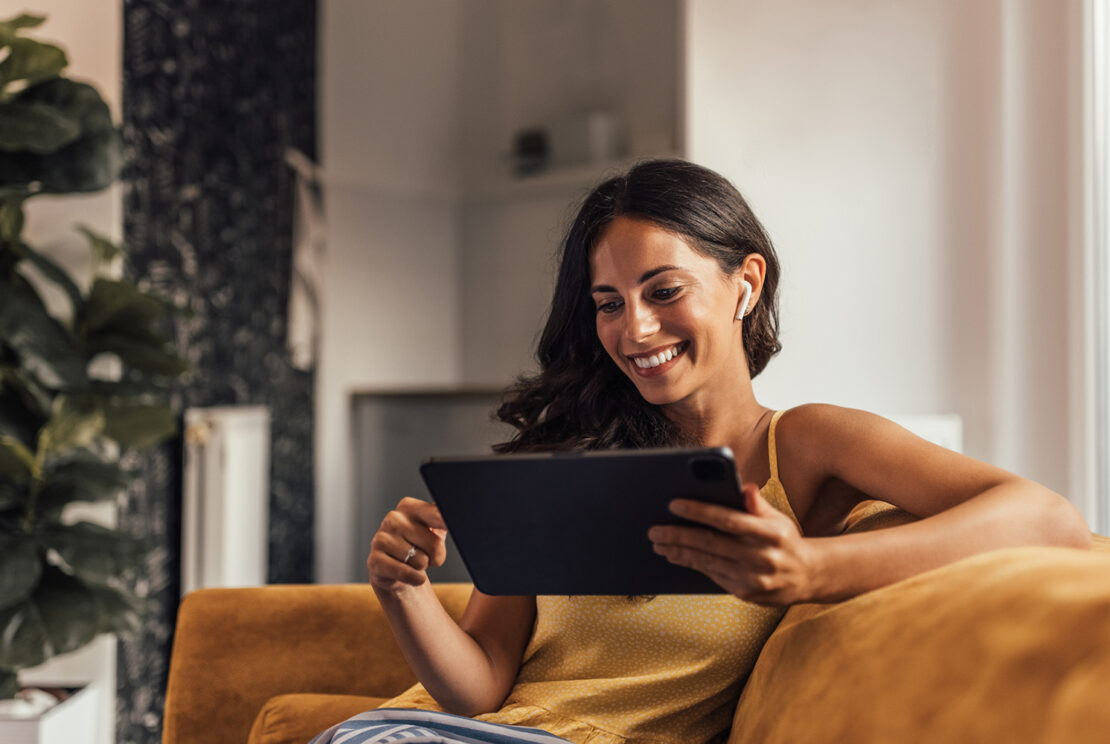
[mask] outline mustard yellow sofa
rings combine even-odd
[[[1019,548],[985,553],[838,604],[793,606],[768,641],[738,701],[729,744],[899,744],[903,742],[1092,744],[1110,741],[1110,540],[1096,536],[1092,551],[1051,548]],[[171,663],[162,744],[302,744],[329,725],[379,704],[415,682],[368,585],[312,585],[200,590],[185,598],[180,608]],[[874,529],[905,521],[908,516],[889,508],[872,507],[859,513],[852,530]],[[470,593],[469,584],[441,584],[435,589],[451,615],[460,616]]]

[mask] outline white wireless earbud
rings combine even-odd
[[[742,280],[741,285],[743,289],[741,308],[737,316],[737,320],[742,320],[748,311],[748,305],[753,289],[752,285],[746,280]]]

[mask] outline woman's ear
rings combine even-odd
[[[737,319],[740,319],[754,311],[762,291],[766,269],[766,262],[763,256],[753,253],[746,257],[743,263],[733,276],[738,294],[737,303]]]

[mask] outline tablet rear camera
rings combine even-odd
[[[697,458],[690,461],[691,470],[695,479],[701,482],[711,483],[718,482],[725,482],[728,478],[728,470],[726,464],[719,459],[707,458]]]

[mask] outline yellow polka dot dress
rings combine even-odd
[[[535,627],[516,681],[501,710],[476,718],[493,722],[536,727],[579,744],[619,744],[637,742],[668,744],[706,742],[729,727],[741,686],[749,674],[765,641],[783,615],[783,609],[757,606],[727,595],[662,595],[649,599],[602,596],[538,596]],[[794,518],[778,474],[774,432],[781,410],[773,416],[769,433],[771,477],[760,492],[777,509]],[[418,685],[382,706],[441,710],[422,686]]]

